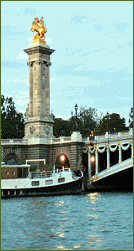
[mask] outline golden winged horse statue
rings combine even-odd
[[[36,31],[37,33],[34,37],[33,43],[40,42],[42,42],[46,44],[45,39],[45,34],[47,31],[46,24],[45,26],[43,18],[42,16],[40,20],[37,18],[35,18],[30,29],[30,31],[34,32]]]

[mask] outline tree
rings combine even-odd
[[[82,107],[80,112],[79,114],[81,122],[82,122],[81,126],[81,130],[80,130],[82,134],[83,137],[88,137],[90,135],[91,131],[96,131],[97,126],[100,120],[100,119],[97,113],[97,110],[94,108],[88,107],[90,108]]]
[[[24,135],[24,119],[23,114],[16,111],[15,104],[12,97],[6,97],[6,99],[2,93],[1,98],[1,137],[2,139],[13,138],[22,138]]]
[[[96,129],[98,124],[99,118],[97,114],[97,112],[95,108],[87,108],[82,107],[80,113],[78,113],[77,120],[79,130],[81,133],[83,137],[87,137],[90,135],[91,131]],[[68,120],[63,120],[60,118],[54,118],[54,131],[53,129],[54,136],[58,137],[61,136],[70,136],[71,134],[75,129],[75,124],[76,120],[75,116],[71,116]]]
[[[100,132],[101,133],[105,133],[107,131],[111,133],[123,131],[128,129],[127,128],[125,122],[125,118],[121,118],[119,114],[115,113],[111,113],[113,114],[106,114],[100,121],[99,126],[98,124],[98,128]]]
[[[62,118],[54,118],[54,123],[53,132],[54,136],[58,137],[63,136],[70,136],[71,132],[70,131],[71,129],[70,124],[68,120],[62,120]]]

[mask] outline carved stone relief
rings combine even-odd
[[[35,129],[32,125],[30,128],[30,134],[34,134]]]

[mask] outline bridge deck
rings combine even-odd
[[[128,190],[132,190],[133,184],[133,158],[130,158],[126,160],[111,167],[91,177],[87,185],[87,189],[97,189],[101,190],[106,189],[119,188],[124,187],[127,191],[128,186],[130,189]]]

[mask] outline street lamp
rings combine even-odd
[[[94,132],[92,130],[91,133],[89,137],[89,143],[92,147],[93,146],[94,134]]]
[[[78,116],[77,115],[78,105],[76,103],[75,108],[75,131],[79,131],[77,118]]]
[[[76,103],[75,108],[75,115],[77,118],[77,114],[78,106]]]
[[[95,161],[95,157],[93,155],[91,158],[92,163],[93,162]]]
[[[106,115],[107,127],[107,131],[108,133],[109,125],[108,121],[109,119],[109,113],[107,111]]]

